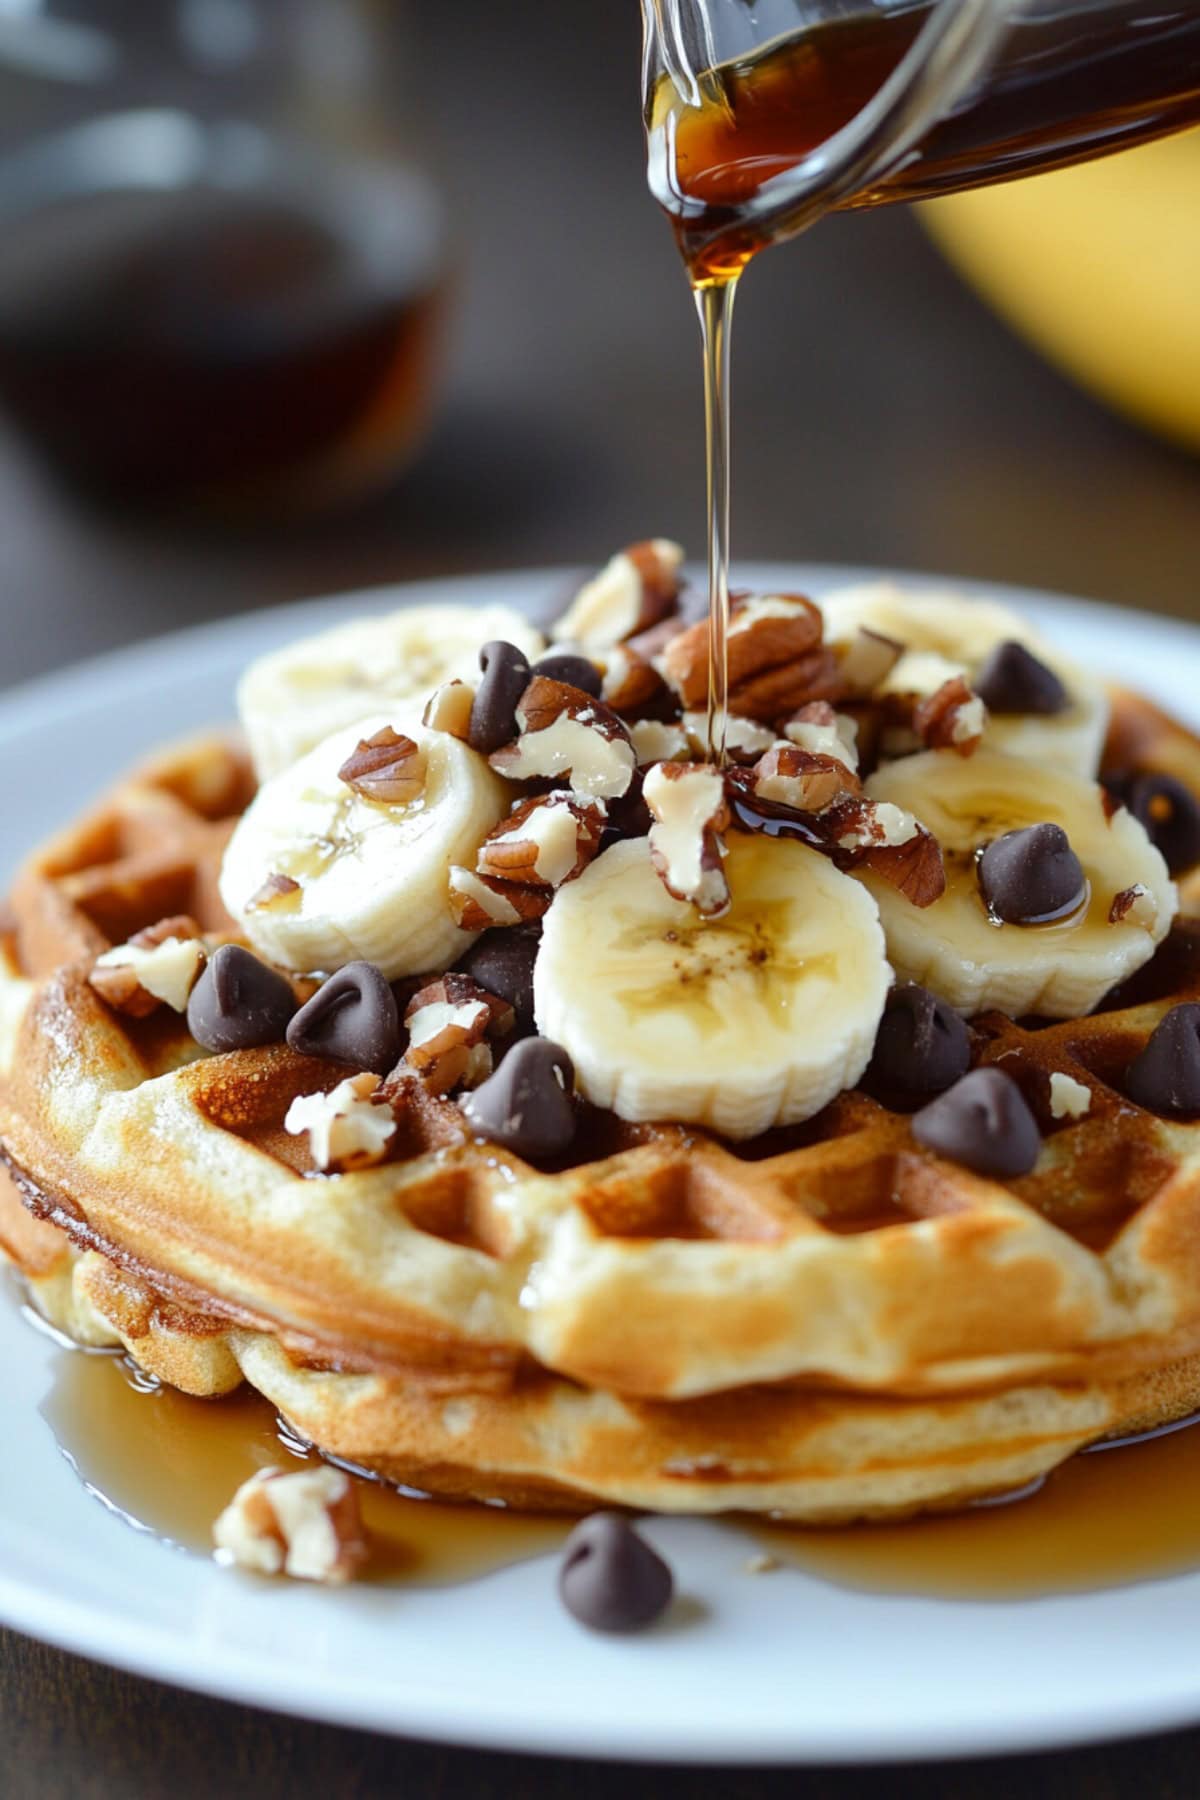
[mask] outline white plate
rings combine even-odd
[[[754,1580],[744,1573],[746,1541],[703,1521],[654,1520],[647,1532],[673,1562],[682,1591],[703,1603],[686,1621],[640,1638],[610,1641],[584,1633],[558,1607],[547,1557],[450,1589],[366,1588],[335,1594],[251,1583],[136,1533],[93,1501],[59,1454],[39,1413],[57,1352],[0,1299],[0,1356],[6,1396],[0,1482],[0,1616],[12,1626],[84,1654],[187,1687],[329,1721],[473,1745],[588,1755],[717,1762],[812,1762],[929,1757],[1055,1746],[1200,1721],[1200,1573],[1101,1592],[1011,1603],[953,1602],[855,1592],[788,1569]],[[153,745],[229,714],[234,679],[250,656],[340,616],[404,602],[512,600],[542,611],[565,592],[561,570],[439,583],[267,612],[170,636],[37,682],[0,700],[0,871],[88,800],[100,785]],[[1181,624],[1056,597],[1008,593],[1072,651],[1150,693],[1200,726],[1200,632]],[[738,573],[750,586],[816,590],[864,571],[748,568]]]

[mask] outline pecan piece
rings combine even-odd
[[[909,813],[890,802],[877,802],[862,796],[829,809],[835,848],[850,857],[851,864],[867,866],[919,908],[930,906],[945,893],[946,877],[940,846],[930,832]]]
[[[866,699],[883,683],[904,654],[905,646],[896,640],[865,627],[860,627],[846,644],[836,646],[839,698]]]
[[[523,802],[489,834],[480,848],[476,865],[477,873],[504,881],[553,890],[579,875],[596,854],[606,820],[605,804],[558,791]]]
[[[643,540],[616,554],[602,570],[584,585],[567,611],[552,628],[553,639],[575,641],[587,651],[601,651],[657,624],[671,612],[679,592],[683,550],[668,539]]]
[[[607,653],[601,691],[603,702],[618,713],[635,711],[645,706],[665,689],[664,679],[651,662],[627,645],[620,645]]]
[[[490,1031],[500,1036],[512,1031],[514,1016],[512,1007],[481,989],[470,977],[451,973],[427,984],[410,999],[404,1017],[410,1038],[398,1073],[406,1068],[419,1076],[429,1093],[446,1094],[458,1085],[475,1086],[492,1074],[493,1064],[492,1050],[484,1040]]]
[[[366,1071],[342,1081],[330,1091],[295,1097],[284,1119],[284,1130],[297,1137],[308,1133],[312,1157],[317,1167],[324,1172],[340,1172],[367,1167],[381,1162],[396,1131],[396,1120],[389,1105],[378,1096],[381,1080],[380,1075]]]
[[[246,911],[280,907],[291,901],[300,891],[300,883],[291,877],[275,871],[255,892],[246,903]]]
[[[783,717],[812,699],[830,698],[837,692],[836,657],[821,644],[822,616],[811,602],[796,595],[738,601],[733,611],[727,640],[730,712],[766,724]],[[667,643],[658,664],[688,710],[705,705],[708,693],[708,623],[701,621]]]
[[[552,890],[538,888],[481,874],[461,866],[452,866],[449,871],[449,902],[451,913],[459,927],[465,931],[478,933],[496,925],[510,926],[539,918],[547,911],[553,896]]]
[[[727,910],[731,899],[723,865],[725,848],[722,836],[730,821],[722,772],[708,765],[666,762],[654,765],[645,776],[643,794],[654,821],[648,837],[652,864],[668,892],[676,899],[691,903],[703,916],[714,917]]]
[[[368,739],[360,740],[355,751],[347,758],[338,771],[339,779],[361,797],[370,801],[392,805],[411,803],[422,794],[425,781],[424,757],[414,741],[386,726]]]
[[[987,719],[984,703],[972,692],[962,675],[947,680],[917,703],[912,714],[912,725],[922,744],[929,749],[950,749],[965,757],[971,756],[980,744]]]
[[[183,915],[160,922],[97,957],[88,976],[89,985],[115,1010],[131,1018],[146,1018],[164,1003],[180,1014],[186,1010],[189,996],[205,960],[205,950],[194,921]]]
[[[842,758],[835,755],[810,751],[792,743],[781,743],[772,747],[753,767],[753,790],[756,798],[803,813],[820,813],[836,803],[860,792],[859,779]]]
[[[442,731],[464,742],[468,741],[471,715],[475,697],[475,689],[460,679],[452,679],[435,690],[425,707],[422,722],[427,728]]]
[[[334,1585],[350,1581],[369,1555],[355,1487],[345,1471],[324,1464],[290,1473],[276,1467],[260,1470],[238,1488],[231,1502],[215,1521],[213,1533],[220,1558],[260,1573],[286,1576]]]
[[[636,767],[636,756],[628,729],[611,709],[582,691],[544,677],[533,677],[516,708],[517,739],[489,756],[490,765],[510,780],[567,779],[574,790],[593,799],[618,798],[628,790]]]

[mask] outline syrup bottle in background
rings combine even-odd
[[[429,416],[444,305],[443,221],[437,192],[404,143],[400,46],[394,10],[338,0],[50,0],[0,23],[0,411],[56,472],[93,497],[137,507],[275,513],[356,496],[389,480],[415,449]]]

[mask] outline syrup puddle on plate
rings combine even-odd
[[[730,1518],[725,1527],[752,1554],[756,1548],[786,1566],[846,1588],[964,1600],[1006,1600],[1104,1588],[1174,1575],[1200,1567],[1200,1430],[1170,1428],[1135,1443],[1076,1456],[1028,1495],[970,1507],[962,1512],[900,1523],[817,1529]],[[240,1484],[261,1467],[293,1468],[315,1454],[288,1436],[266,1401],[248,1389],[221,1400],[197,1400],[151,1382],[118,1354],[69,1350],[57,1362],[54,1384],[41,1409],[61,1451],[91,1494],[132,1526],[192,1552],[211,1554],[213,1522]],[[432,1585],[456,1584],[560,1548],[571,1520],[425,1499],[359,1477],[360,1501],[374,1549],[367,1580]]]

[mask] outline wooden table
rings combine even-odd
[[[86,514],[65,500],[0,425],[0,613],[5,684],[144,635],[256,605],[416,575],[553,561],[592,563],[629,538],[664,532],[701,545],[700,387],[687,295],[667,233],[642,191],[635,8],[423,0],[413,7],[429,120],[455,207],[463,273],[444,406],[424,458],[397,491],[347,517],[225,539]],[[743,284],[737,332],[735,544],[742,555],[877,563],[1019,581],[1200,618],[1200,465],[1120,423],[1046,369],[955,282],[908,215],[832,221],[808,242],[767,257]],[[782,1773],[646,1772],[445,1751],[297,1723],[171,1692],[0,1633],[0,1790],[11,1800],[124,1800],[131,1796],[358,1796],[367,1794],[586,1796],[620,1790],[660,1798],[790,1794],[798,1777]],[[1156,1800],[1196,1793],[1197,1733],[1081,1753],[927,1771],[816,1773],[800,1778],[813,1797],[1045,1795]]]

